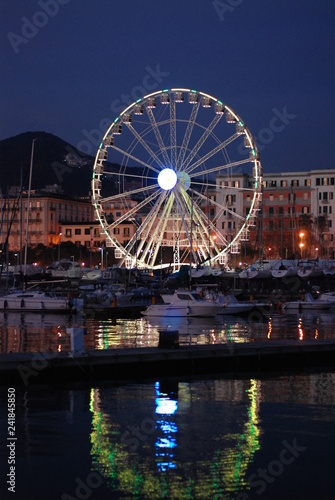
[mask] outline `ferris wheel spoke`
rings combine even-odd
[[[200,107],[200,100],[197,104],[193,104],[191,113],[187,126],[178,158],[176,167],[177,171],[180,168],[184,161],[185,156],[188,146],[192,133],[197,115]]]
[[[138,247],[138,255],[142,254],[141,257],[141,261],[145,261],[145,260],[152,245],[152,243],[148,243],[145,249],[142,249],[149,238],[150,241],[154,241],[152,237],[150,239],[150,234],[155,223],[158,219],[159,213],[161,209],[162,204],[166,199],[168,195],[167,192],[163,192],[153,207],[147,215],[145,219],[142,223],[139,233],[140,237],[141,237],[141,241]]]
[[[155,168],[151,165],[141,160],[137,157],[134,156],[126,151],[119,148],[114,145],[113,148],[115,150],[126,156],[131,159],[138,163],[155,172],[158,174],[161,171]]]
[[[236,133],[230,137],[216,147],[212,150],[210,151],[198,160],[193,164],[188,167],[188,168],[184,170],[189,174],[193,171],[199,166],[205,163],[207,160],[215,155],[240,136],[240,134]]]
[[[214,118],[208,127],[190,152],[185,161],[181,166],[183,170],[187,170],[188,167],[198,152],[212,132],[220,120],[221,120],[222,116],[221,114],[216,114]]]
[[[176,126],[176,104],[174,96],[175,95],[171,96],[170,107],[170,134],[171,156],[171,164],[173,168],[176,168],[177,160],[177,147]]]
[[[143,175],[137,175],[132,173],[120,172],[117,173],[113,172],[104,171],[104,175],[109,176],[107,175],[125,177],[138,178],[142,180],[144,179],[147,180],[152,180],[157,181],[157,176],[155,177],[151,177]]]
[[[181,218],[183,227],[188,241],[190,246],[190,250],[192,253],[194,259],[196,262],[196,255],[193,248],[192,243],[192,239],[184,216],[186,213],[183,209],[183,206],[182,200],[179,195],[180,194],[176,192],[176,203],[178,208],[179,214]],[[189,210],[187,210],[187,215],[191,215],[190,214]],[[187,208],[188,209],[187,205],[185,204],[184,204]]]
[[[192,181],[192,185],[197,186],[213,188],[218,189],[224,189],[238,192],[242,192],[249,191],[254,192],[254,189],[245,187],[241,187],[229,186],[230,187],[222,186],[218,185],[218,184],[206,182],[200,182]]]
[[[169,165],[170,160],[169,159],[167,151],[158,126],[152,110],[152,109],[147,106],[146,108],[152,129],[153,130],[158,144],[166,165]]]
[[[130,218],[145,206],[161,194],[158,190],[156,193],[154,193],[150,196],[129,210],[122,216],[118,219],[109,225],[107,229],[110,230],[116,227],[121,223]]]
[[[134,128],[130,123],[126,123],[127,127],[135,137],[137,140],[148,153],[155,162],[162,168],[164,168],[164,164],[157,156],[152,150],[147,143],[142,137]]]
[[[242,165],[247,163],[251,163],[251,159],[245,159],[235,162],[233,162],[218,166],[210,169],[206,169],[206,170],[207,171],[194,173],[189,175],[190,178],[193,178],[202,175],[206,174],[219,172],[226,169],[233,168],[237,166]]]
[[[222,214],[225,210],[226,211],[232,215],[233,215],[238,219],[244,221],[245,219],[244,217],[234,212],[226,205],[220,204],[217,202],[213,200],[211,200],[211,204],[212,204],[219,208]],[[194,193],[197,196],[201,198],[208,203],[208,197],[198,192],[191,189],[190,191]],[[214,219],[218,219],[217,215]]]
[[[158,184],[155,185],[143,187],[130,191],[125,191],[121,194],[112,195],[108,197],[101,198],[101,202],[104,203],[112,201],[117,199],[130,197],[131,196],[135,194],[147,192],[147,191],[158,188]]]
[[[165,206],[161,216],[159,219],[155,229],[154,230],[152,238],[154,244],[152,247],[150,255],[150,262],[153,267],[156,260],[163,238],[165,230],[171,211],[173,204],[174,199],[174,195],[170,195],[168,202]]]

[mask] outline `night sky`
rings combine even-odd
[[[334,94],[335,2],[330,0],[171,0],[164,2],[157,0],[130,1],[100,0],[12,0],[1,4],[1,118],[0,140],[28,131],[44,131],[54,134],[91,154],[95,154],[97,138],[91,131],[101,128],[100,135],[127,104],[154,90],[177,87],[187,87],[209,93],[234,109],[247,124],[259,145],[264,172],[335,168],[334,137]]]

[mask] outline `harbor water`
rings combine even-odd
[[[334,475],[332,469],[335,440],[335,373],[328,372],[233,378],[218,376],[212,379],[196,379],[175,377],[171,371],[171,377],[162,380],[123,383],[103,381],[94,385],[82,382],[48,385],[27,383],[13,388],[3,383],[0,388],[1,462],[0,498],[36,499],[174,499],[331,499],[334,495]],[[292,314],[273,312],[268,318],[218,317],[204,320],[177,318],[166,322],[146,318],[118,319],[75,316],[1,315],[1,352],[70,352],[71,344],[67,329],[75,327],[85,327],[85,348],[95,350],[157,346],[160,328],[179,329],[181,344],[205,344],[263,341],[283,339],[305,340],[334,339],[333,312]],[[8,436],[8,389],[15,389],[15,440]],[[15,495],[9,490],[11,450],[7,443],[15,447]]]

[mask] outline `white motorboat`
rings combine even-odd
[[[296,310],[300,312],[301,310],[305,310],[309,311],[314,310],[326,310],[332,308],[332,303],[330,300],[326,300],[314,299],[310,293],[306,293],[305,298],[301,300],[283,302],[285,303],[281,306],[283,310]]]
[[[237,314],[241,314],[249,312],[254,309],[254,304],[250,302],[241,302],[232,294],[227,295],[221,295],[217,298],[216,302],[221,305],[222,309],[220,311],[219,315]]]
[[[155,304],[148,307],[142,314],[148,316],[171,317],[212,317],[219,313],[222,308],[222,305],[212,302],[204,300],[198,293],[186,290],[180,290],[172,294],[161,294],[164,304]]]
[[[29,290],[27,291],[17,291],[0,297],[0,310],[4,310],[6,312],[14,311],[27,312],[54,312],[68,313],[72,311],[72,305],[70,301],[64,298],[57,297],[49,293],[37,290]]]

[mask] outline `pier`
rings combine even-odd
[[[162,348],[156,347],[142,348],[111,349],[100,351],[92,351],[77,353],[12,353],[0,355],[0,385],[21,385],[49,383],[56,384],[84,381],[92,384],[106,380],[118,382],[124,380],[132,380],[136,381],[169,377],[208,377],[220,374],[233,377],[258,376],[290,372],[332,371],[335,367],[335,340],[301,341],[268,341],[214,345],[183,346],[172,348]]]

